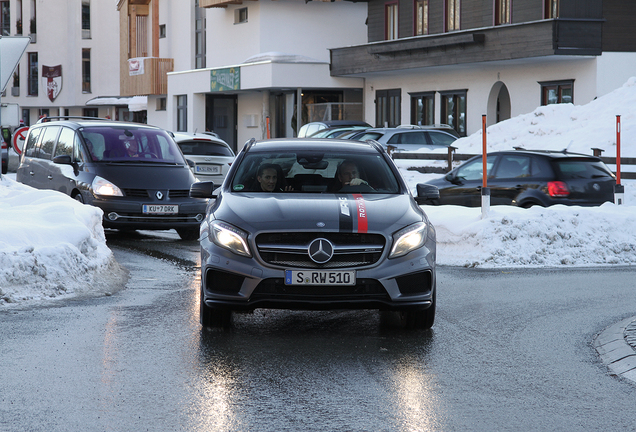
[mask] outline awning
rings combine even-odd
[[[135,96],[131,97],[115,96],[99,96],[86,102],[86,106],[128,106],[129,111],[134,111],[132,112],[147,110],[147,96]]]

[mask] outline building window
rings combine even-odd
[[[248,8],[246,7],[244,8],[240,8],[235,10],[235,19],[234,23],[236,24],[245,23],[248,21]]]
[[[416,125],[430,125],[434,124],[434,108],[435,92],[428,92],[426,93],[419,93],[411,94],[411,124]]]
[[[82,89],[83,93],[91,93],[91,53],[90,49],[82,49]]]
[[[187,95],[178,95],[177,98],[177,131],[182,132],[187,131]]]
[[[391,3],[385,5],[385,40],[394,40],[398,38],[398,3]]]
[[[27,94],[30,96],[38,96],[38,53],[28,53],[28,90]]]
[[[160,26],[159,24],[159,38],[166,38],[166,26],[165,24],[161,24]]]
[[[495,0],[495,12],[494,23],[495,25],[510,24],[511,22],[511,0]]]
[[[17,35],[21,35],[23,34],[22,13],[22,0],[17,0],[16,3],[16,33]]]
[[[167,98],[165,97],[158,97],[156,101],[156,111],[165,111],[167,108]]]
[[[380,90],[376,91],[376,127],[397,127],[401,122],[401,89],[392,89],[390,90]]]
[[[29,30],[29,34],[35,35],[37,33],[36,29],[37,29],[36,21],[37,23],[36,16],[36,0],[31,0],[31,14]]]
[[[460,29],[460,0],[445,0],[445,31],[454,31]]]
[[[27,108],[22,108],[21,112],[22,112],[22,120],[26,126],[30,126],[31,125],[30,120],[30,110]]]
[[[90,4],[90,0],[82,0],[82,39],[91,39],[91,23]]]
[[[83,116],[86,117],[93,117],[97,118],[98,116],[98,108],[83,108]]]
[[[441,119],[442,123],[448,124],[458,132],[461,137],[466,136],[466,121],[467,117],[466,108],[466,100],[467,90],[458,90],[456,91],[441,92]]]
[[[574,80],[565,80],[567,81],[549,82],[544,82],[540,83],[542,93],[541,104],[544,105],[566,103],[573,103],[573,86]]]
[[[558,18],[559,16],[559,1],[561,0],[544,0],[544,18],[547,19],[551,19]]]
[[[1,13],[0,17],[1,21],[0,25],[1,31],[2,36],[10,36],[11,32],[10,7],[10,1],[0,1],[0,7]]]
[[[428,34],[429,10],[429,0],[416,0],[415,5],[415,35],[424,35]]]
[[[206,36],[205,29],[205,9],[199,7],[199,1],[195,0],[195,69],[206,68],[206,55],[205,40]]]

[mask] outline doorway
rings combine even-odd
[[[205,123],[206,131],[214,132],[232,148],[237,153],[237,95],[227,95],[221,96],[208,94],[206,97],[206,106]]]

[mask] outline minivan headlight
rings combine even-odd
[[[210,238],[216,245],[229,250],[234,253],[242,256],[251,257],[251,253],[247,241],[248,234],[240,229],[224,222],[215,220],[215,221],[210,222]]]
[[[123,196],[122,190],[111,182],[101,177],[97,176],[92,180],[92,188],[93,192],[97,195],[108,196]]]
[[[393,245],[388,258],[395,258],[406,255],[406,254],[423,246],[426,240],[427,230],[427,224],[423,222],[420,222],[409,226],[393,234]]]

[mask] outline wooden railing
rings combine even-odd
[[[133,75],[123,73],[121,81],[121,96],[148,95],[158,95],[167,94],[167,73],[174,70],[174,59],[170,58],[164,58],[148,57],[148,58],[139,59],[144,62],[143,67],[143,74]]]
[[[435,160],[443,160],[447,161],[446,167],[416,166],[408,169],[416,170],[423,173],[435,173],[444,174],[450,171],[453,167],[453,162],[464,161],[478,155],[474,154],[457,154],[450,147],[448,154],[436,153],[409,153],[397,152],[392,154],[393,159]],[[636,179],[636,158],[626,157],[621,157],[621,179]],[[599,157],[604,163],[611,167],[615,166],[617,161],[615,157]]]

